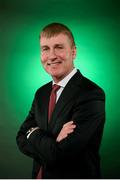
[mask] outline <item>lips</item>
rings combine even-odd
[[[61,61],[57,61],[55,62],[47,63],[47,65],[54,65],[62,63]]]

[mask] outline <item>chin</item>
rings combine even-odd
[[[51,76],[57,78],[59,78],[61,75],[58,73],[51,73]]]
[[[59,69],[56,69],[49,71],[49,74],[52,76],[61,76],[62,73],[61,73]]]
[[[61,70],[60,72],[60,69],[53,69],[55,70],[51,69],[53,70],[46,70],[48,74],[52,76],[52,78],[60,81],[61,80],[64,78],[64,74]]]

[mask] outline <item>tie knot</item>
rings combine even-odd
[[[52,87],[52,91],[55,92],[57,92],[59,90],[60,86],[56,84],[55,83]]]

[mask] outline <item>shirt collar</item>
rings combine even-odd
[[[77,69],[75,67],[65,78],[58,82],[57,85],[58,85],[64,88],[68,82],[74,75],[77,71]],[[53,84],[56,84],[54,81],[53,80]]]

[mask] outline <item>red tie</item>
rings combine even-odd
[[[56,100],[56,93],[60,87],[59,85],[54,84],[52,87],[52,89],[50,97],[49,105],[48,118],[50,121],[51,116],[55,106]],[[42,171],[43,171],[42,167],[41,167],[37,176],[37,179],[42,179]]]
[[[36,179],[42,179],[42,171],[43,173],[42,165],[40,168]]]
[[[54,84],[52,88],[51,94],[50,97],[49,105],[48,118],[50,121],[51,116],[55,106],[56,102],[56,92],[59,90],[60,86],[55,84]]]

